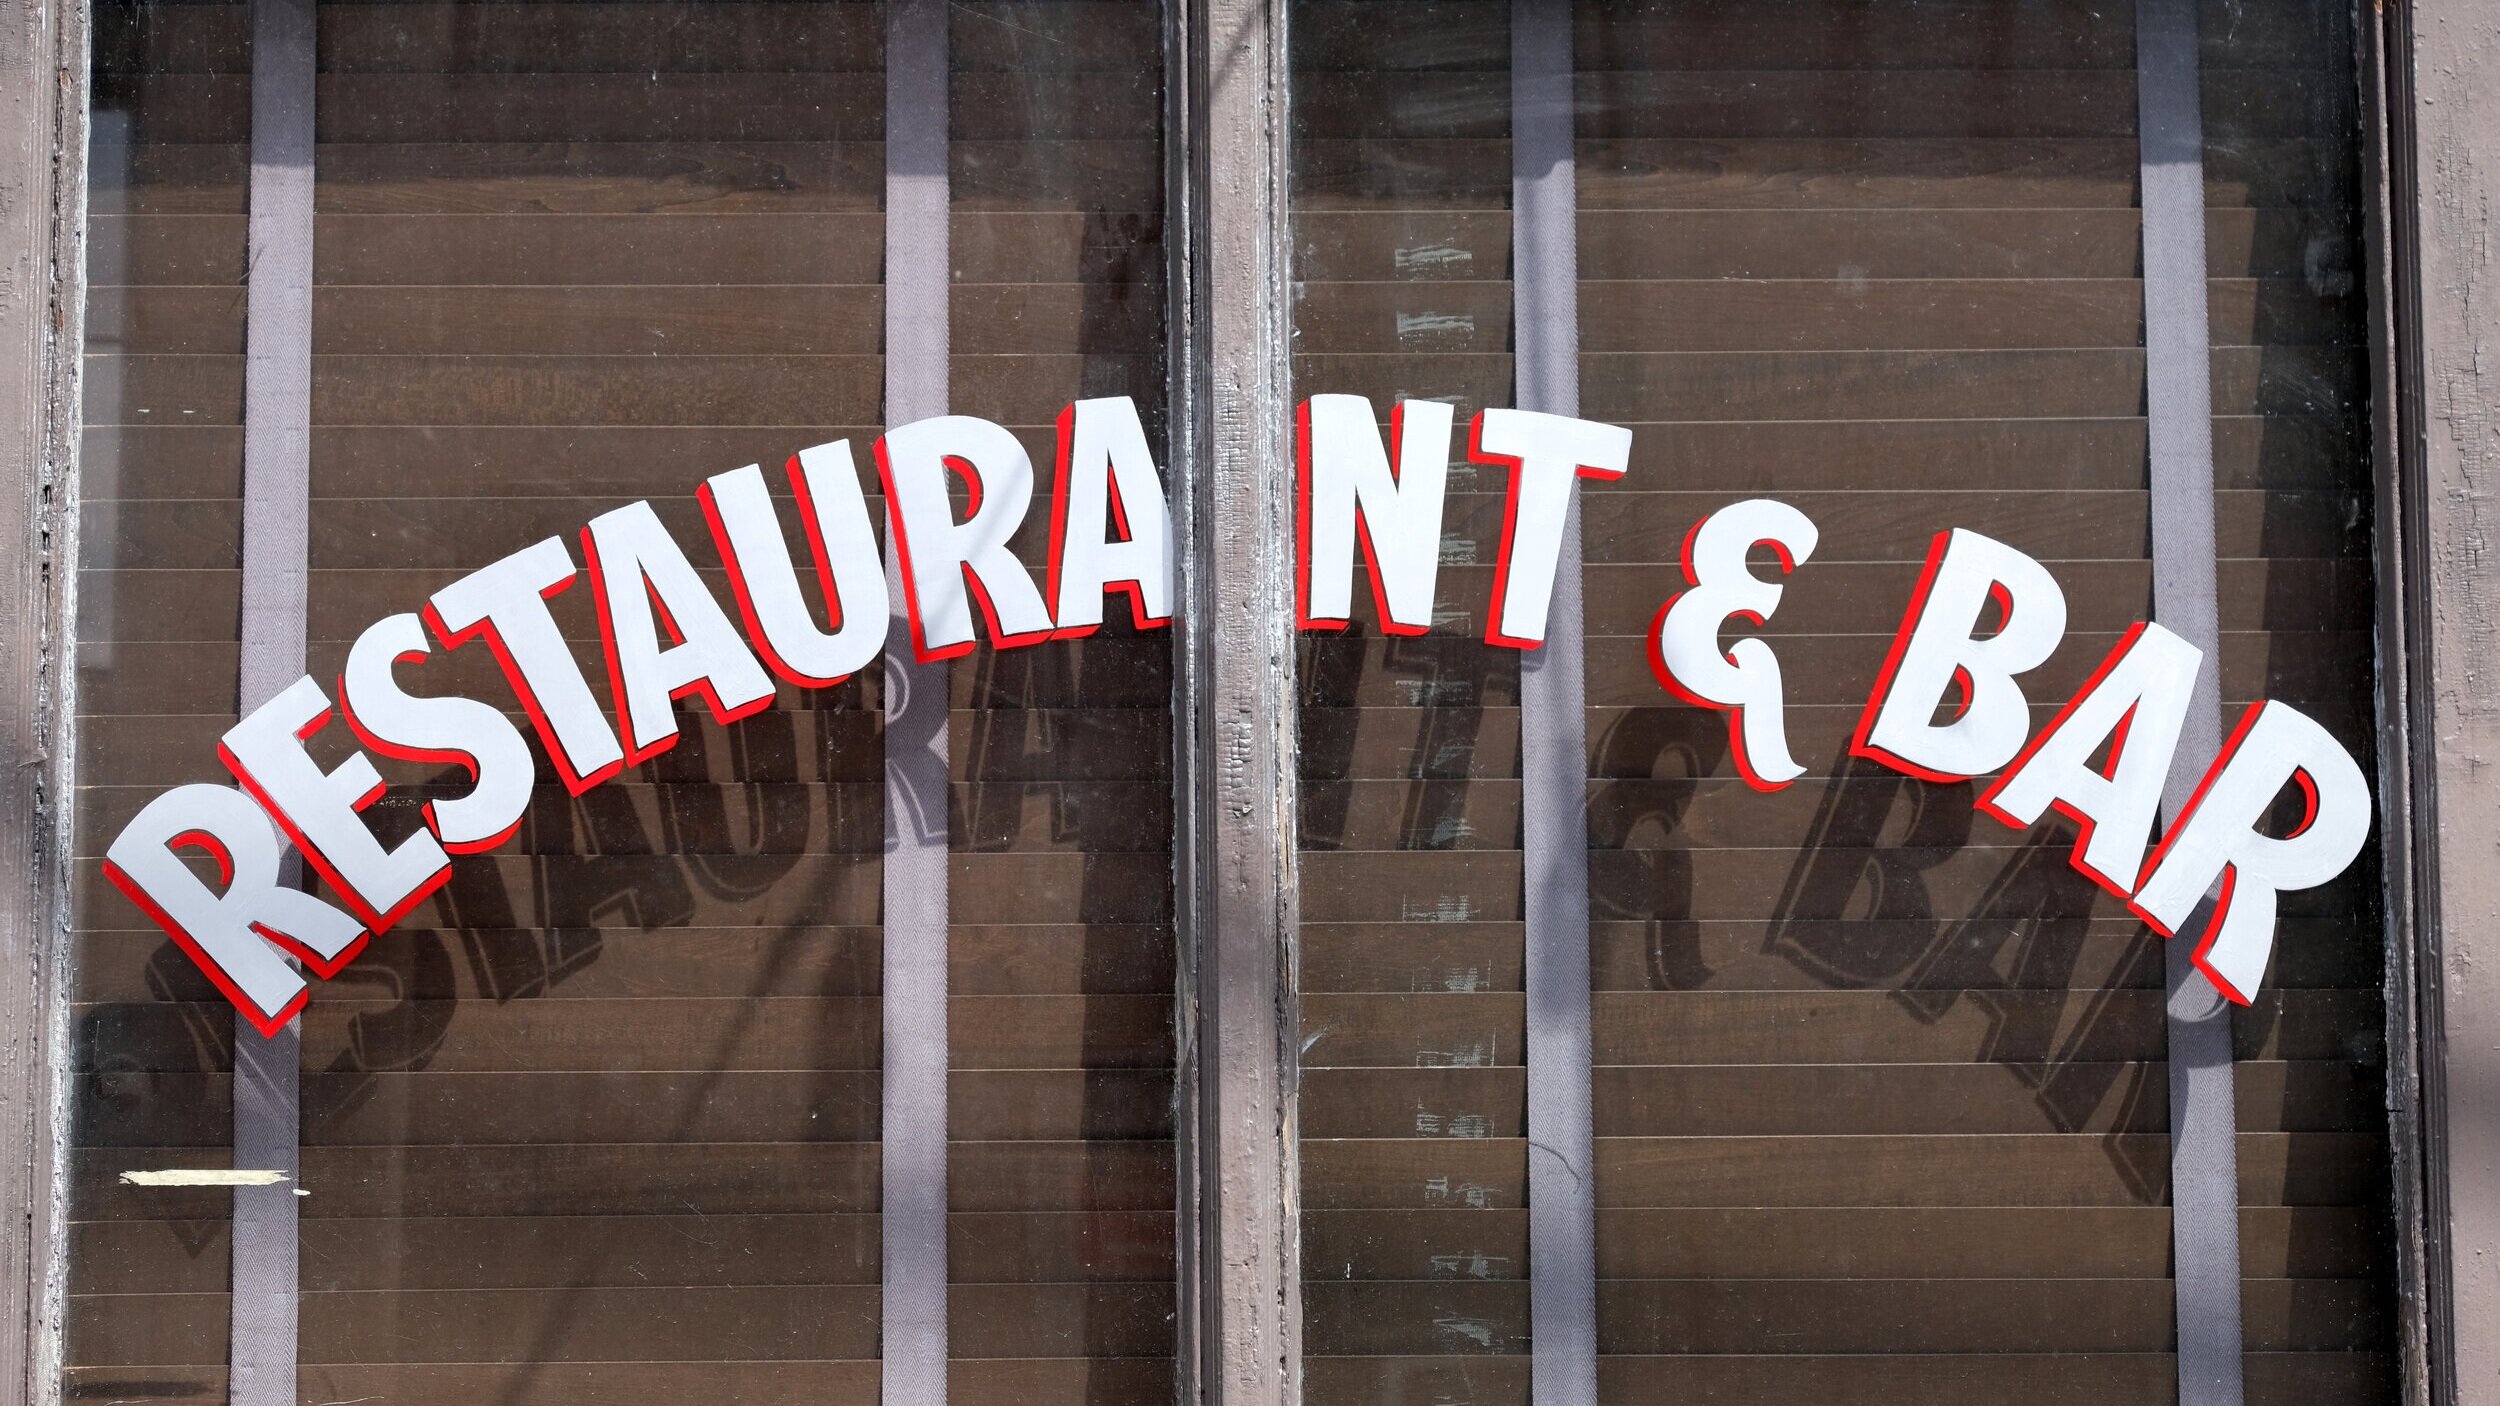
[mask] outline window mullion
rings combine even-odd
[[[1183,295],[1177,472],[1185,653],[1178,673],[1184,918],[1194,965],[1196,1142],[1181,1165],[1194,1168],[1199,1399],[1281,1406],[1300,1400],[1299,1202],[1294,1165],[1296,859],[1293,838],[1297,814],[1287,251],[1284,8],[1276,0],[1195,0],[1187,6],[1173,76],[1184,87],[1173,144],[1184,191],[1174,200]]]

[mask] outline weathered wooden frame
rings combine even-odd
[[[0,1144],[12,1150],[0,1163],[0,1308],[9,1324],[0,1341],[0,1391],[15,1401],[58,1399],[64,1251],[62,1150],[67,1109],[63,1079],[68,1003],[61,982],[67,947],[73,729],[78,490],[76,463],[83,328],[89,37],[85,0],[6,0],[0,23],[0,477],[0,539],[10,553],[0,611],[0,857]]]
[[[2387,878],[2388,1099],[2406,1399],[2441,1406],[2490,1406],[2500,1395],[2500,1286],[2490,1271],[2500,1239],[2500,982],[2479,947],[2500,908],[2500,788],[2485,760],[2500,743],[2500,702],[2487,675],[2500,634],[2500,593],[2492,582],[2484,504],[2500,477],[2500,272],[2491,255],[2500,171],[2500,25],[2488,9],[2416,0],[2376,0],[2358,7],[2373,360],[2383,852]]]
[[[1182,601],[1176,697],[1178,891],[1182,931],[1182,1285],[1180,1399],[1236,1406],[1292,1406],[1301,1399],[1299,1224],[1294,1098],[1298,1059],[1294,948],[1298,926],[1296,737],[1287,201],[1284,0],[1170,0],[1169,244],[1174,262],[1174,493]]]

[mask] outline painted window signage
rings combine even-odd
[[[218,753],[243,790],[195,782],[148,803],[111,844],[104,871],[267,1034],[284,1027],[310,994],[288,954],[328,979],[448,880],[453,859],[504,843],[520,828],[536,772],[520,729],[486,701],[403,689],[401,677],[443,650],[481,644],[495,657],[565,788],[576,796],[671,749],[680,736],[673,703],[696,698],[720,724],[739,722],[772,702],[775,677],[807,690],[838,684],[878,656],[888,616],[887,580],[848,443],[804,449],[786,468],[825,617],[815,615],[759,466],[717,474],[697,491],[735,600],[718,599],[647,501],[604,512],[580,530],[581,562],[560,538],[538,541],[371,625],[355,643],[333,693],[304,676],[224,734]],[[2158,843],[2153,833],[2203,652],[2157,624],[2138,624],[2037,737],[2021,677],[2051,658],[2067,628],[2064,593],[2038,560],[1982,534],[1956,529],[1937,536],[1849,747],[1854,755],[1932,783],[1999,773],[1977,806],[2019,830],[2054,807],[2081,825],[2071,864],[2167,937],[2181,933],[2209,892],[2219,895],[2195,939],[2197,966],[2232,1000],[2247,1004],[2271,957],[2277,894],[2328,883],[2360,853],[2372,806],[2361,769],[2319,723],[2279,701],[2252,704]],[[1173,609],[1173,535],[1162,483],[1132,401],[1077,401],[1060,417],[1045,580],[1039,587],[1008,544],[1033,507],[1034,466],[1011,432],[973,416],[944,416],[894,428],[874,445],[914,650],[923,662],[1092,634],[1116,591],[1141,629],[1168,623]],[[1386,444],[1365,398],[1322,394],[1304,403],[1298,420],[1299,622],[1306,632],[1348,628],[1355,558],[1362,559],[1385,630],[1422,635],[1431,623],[1454,417],[1447,404],[1411,400],[1393,410]],[[1723,712],[1743,778],[1774,792],[1804,774],[1787,745],[1780,664],[1767,640],[1723,638],[1734,624],[1766,624],[1785,590],[1748,560],[1767,548],[1784,575],[1811,569],[1817,526],[1793,505],[1755,498],[1712,512],[1683,539],[1683,586],[1654,617],[1648,649],[1659,684],[1682,701]],[[1474,417],[1468,454],[1509,474],[1485,644],[1528,650],[1543,642],[1569,497],[1578,479],[1620,479],[1631,459],[1628,429],[1499,408]],[[363,750],[464,768],[470,791],[423,806],[424,827],[386,848],[361,818],[387,787],[365,751],[326,771],[306,749],[336,712]],[[548,603],[585,575],[595,603],[615,725],[569,649]],[[321,875],[335,903],[286,884],[280,831]],[[2282,836],[2263,826],[2287,786],[2303,795],[2306,814]],[[213,860],[214,885],[185,852]]]

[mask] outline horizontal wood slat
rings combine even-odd
[[[875,1393],[880,1365],[874,1360],[846,1361],[381,1365],[306,1364],[299,1369],[299,1386],[325,1400],[353,1400],[360,1396],[436,1400],[490,1400],[521,1406],[765,1406],[797,1398],[849,1400]],[[1146,1358],[958,1359],[948,1365],[949,1400],[979,1406],[1153,1406],[1172,1397],[1174,1368],[1167,1357]],[[141,1388],[216,1398],[225,1392],[225,1373],[216,1367],[73,1368],[68,1377],[74,1389],[103,1398]]]
[[[647,142],[656,137],[691,142],[874,142],[882,137],[885,95],[882,75],[871,65],[866,71],[790,72],[323,73],[315,84],[322,142],[343,145],[395,143]],[[1152,126],[1157,118],[1156,33],[1131,27],[1094,52],[1084,70],[959,72],[950,76],[951,128],[961,141],[1028,142],[1121,136]],[[191,142],[248,142],[250,117],[249,75],[155,74],[132,108],[136,132]],[[1085,85],[1082,105],[1051,101],[1071,81]],[[1142,37],[1144,52],[1121,52]]]
[[[1961,1278],[2158,1279],[2170,1272],[2170,1212],[2159,1206],[2061,1207],[1610,1209],[1598,1213],[1600,1272],[1605,1279],[1836,1279],[1857,1275],[1896,1280],[1947,1280]],[[1316,1278],[1341,1281],[1517,1281],[1527,1276],[1527,1220],[1521,1211],[1487,1209],[1369,1210],[1312,1212],[1304,1220],[1305,1252]],[[2382,1266],[2389,1251],[2368,1207],[2244,1208],[2241,1217],[2243,1264],[2254,1278],[2359,1278]]]
[[[2163,1352],[2175,1345],[2172,1297],[2166,1279],[1889,1280],[1867,1277],[1844,1280],[1612,1280],[1600,1286],[1597,1309],[1600,1352],[1633,1355],[1803,1353],[1988,1353],[2012,1341],[2059,1353]],[[1317,1320],[1333,1326],[1309,1344],[1316,1356],[1527,1352],[1527,1286],[1509,1283],[1310,1285]],[[2252,1350],[2355,1350],[2384,1330],[2383,1311],[2369,1296],[2366,1281],[2252,1281],[2245,1298],[2246,1340]],[[1426,1332],[1410,1329],[1427,1305],[1434,1316]]]
[[[691,1083],[706,1071],[875,1071],[879,1062],[879,1006],[874,999],[854,997],[730,999],[671,997],[512,1001],[499,1007],[469,1002],[378,1001],[363,996],[348,982],[307,1012],[307,1043],[336,1046],[352,1040],[339,1026],[384,1015],[442,1033],[423,1066],[431,1071],[510,1071],[541,1074],[636,1070],[677,1072]],[[1169,1008],[1151,995],[957,996],[952,1001],[952,1064],[956,1071],[1158,1067],[1170,1063]],[[75,1058],[81,1070],[125,1067],[131,1044],[116,1050],[81,1048]],[[141,1008],[160,1024],[184,1023],[191,1013],[169,1003]],[[844,1102],[858,1094],[855,1082],[835,1081]],[[548,1096],[568,1085],[542,1081]],[[584,1117],[588,1109],[548,1117]],[[587,1082],[577,1096],[593,1098]]]
[[[449,1290],[364,1294],[306,1293],[304,1360],[321,1363],[458,1361],[446,1348],[533,1362],[701,1359],[713,1353],[734,1361],[872,1356],[878,1336],[874,1287],[777,1285],[747,1287],[575,1288],[554,1299],[541,1291]],[[1140,1357],[1155,1351],[1164,1335],[1172,1294],[1168,1285],[1043,1286],[951,1285],[949,1347],[961,1358]],[[149,1362],[144,1353],[222,1331],[223,1296],[144,1294],[80,1300],[78,1330],[99,1365]]]
[[[523,213],[316,216],[315,286],[652,284],[671,282],[698,268],[708,283],[721,285],[838,284],[873,289],[881,277],[884,221],[875,211],[679,215],[661,222],[628,215]],[[1160,214],[1144,211],[957,211],[950,217],[950,247],[963,283],[1031,282],[1046,274],[1068,282],[1134,282],[1159,258]],[[241,215],[99,215],[90,230],[90,272],[108,286],[234,284],[243,280]]]
[[[1601,1133],[1596,1147],[1599,1207],[1797,1207],[2118,1206],[2158,1204],[2165,1190],[2167,1137],[2135,1134],[1614,1138]],[[1316,1209],[1518,1208],[1524,1204],[1525,1143],[1493,1140],[1317,1140],[1304,1143],[1302,1166],[1306,1203]],[[2238,1140],[2242,1201],[2285,1206],[2363,1206],[2383,1193],[2371,1162],[2374,1135],[2319,1133],[2241,1134]]]
[[[666,993],[678,997],[876,997],[881,983],[877,927],[801,927],[608,929],[472,927],[453,931],[406,926],[393,930],[393,942],[359,962],[388,968],[387,994],[405,999],[592,1000]],[[1170,991],[1170,925],[956,925],[950,931],[950,990],[964,997],[1087,993],[1145,995]],[[90,1019],[124,1019],[119,1004],[220,999],[152,929],[89,934],[78,989],[80,1003],[100,1006]]]
[[[312,1219],[302,1222],[304,1287],[313,1292],[651,1286],[663,1279],[684,1286],[877,1284],[880,1276],[880,1226],[876,1215],[654,1215],[523,1218]],[[1171,1278],[1174,1223],[1170,1211],[957,1214],[949,1220],[950,1278],[963,1284],[1058,1283],[1084,1279],[1154,1282]],[[84,1287],[91,1294],[195,1293],[223,1286],[222,1257],[208,1249],[138,1273],[156,1243],[174,1239],[165,1228],[133,1222],[94,1221],[73,1227],[75,1250],[95,1271]]]
[[[1905,993],[1925,991],[2065,990],[2078,970],[2095,972],[2108,989],[2152,989],[2162,984],[2152,949],[2158,941],[2136,920],[2093,919],[2041,925],[1976,960],[1949,962],[1928,959],[1964,927],[1957,914],[1919,918],[1793,921],[1779,926],[1786,941],[1769,943],[1762,919],[1629,921],[1602,918],[1592,924],[1592,977],[1599,990],[1826,990],[1835,970],[1807,954],[1851,955],[1850,977]],[[1520,930],[1516,922],[1306,924],[1303,941],[1306,992],[1515,992],[1521,989]],[[2279,990],[2354,986],[2377,959],[2349,925],[2332,919],[2294,918],[2285,920],[2270,984]]]
[[[882,144],[873,141],[797,142],[760,139],[743,141],[321,143],[315,156],[316,212],[359,215],[420,214],[875,211],[882,178]],[[1160,186],[1153,139],[1130,137],[1051,142],[969,141],[950,144],[950,173],[957,208],[1008,210],[1030,206],[1127,211],[1156,208]],[[241,143],[202,141],[132,147],[125,182],[97,187],[95,209],[102,215],[240,214],[249,149]]]
[[[876,1210],[878,1151],[874,1143],[668,1144],[602,1145],[592,1157],[582,1145],[503,1145],[388,1148],[307,1147],[304,1154],[305,1217],[390,1218],[682,1214],[810,1215],[864,1213]],[[960,1142],[950,1144],[950,1212],[1143,1212],[1168,1208],[1172,1155],[1169,1143],[1132,1141]],[[142,1188],[118,1183],[120,1171],[153,1166],[220,1167],[224,1159],[197,1149],[82,1149],[73,1176],[73,1197],[82,1218],[103,1220],[220,1219],[232,1193],[222,1188]]]
[[[413,356],[492,355],[611,355],[874,356],[882,332],[883,298],[879,288],[812,283],[736,285],[341,286],[325,288],[316,299],[314,341],[319,354]],[[963,289],[954,300],[950,331],[957,355],[1047,356],[1077,345],[1092,355],[1106,352],[1151,353],[1160,337],[1160,300],[1112,285],[1001,283]],[[99,332],[125,353],[242,353],[241,329],[232,316],[232,287],[100,289],[89,310]]]
[[[2162,1087],[2163,1065],[2059,1060],[2053,1081],[2022,1065],[1602,1065],[1592,1072],[1599,1123],[1625,1136],[2166,1131],[2168,1105],[2149,1093]],[[1308,1070],[1306,1137],[1516,1138],[1525,1136],[1525,1071],[1511,1067],[1346,1068],[1321,1065]],[[2291,1131],[2370,1131],[2384,1118],[2370,1072],[2339,1061],[2246,1061],[2235,1070],[2240,1094],[2267,1128]],[[2078,1091],[2060,1100],[2061,1086]]]
[[[1686,209],[1582,210],[1579,221],[1578,264],[1583,280],[1758,279],[1910,278],[2133,279],[2140,275],[2140,222],[2136,209],[2109,209]],[[1425,282],[1497,278],[1507,266],[1509,219],[1504,210],[1374,209],[1296,211],[1300,269],[1314,284],[1378,278]],[[2207,210],[2208,273],[2217,278],[2305,278],[2312,239],[2336,212],[2228,207]]]
[[[345,6],[322,20],[316,50],[322,72],[533,75],[550,72],[685,72],[709,75],[830,71],[877,72],[883,62],[883,18],[872,4],[677,3],[671,0],[592,8],[570,3],[513,3],[479,11],[457,3],[416,2]],[[1092,56],[1152,57],[1156,33],[1149,8],[1097,0],[970,0],[958,7],[968,21],[950,31],[950,61],[957,70],[1087,67]],[[145,23],[107,11],[98,47],[110,46],[124,72],[242,71],[249,68],[246,6],[208,3],[148,13]],[[1069,55],[1021,37],[1046,20],[1084,27],[1096,47]]]
[[[1756,68],[1681,67],[1665,71],[1603,66],[1573,76],[1581,140],[1744,137],[1939,138],[1981,143],[1997,140],[2134,137],[2137,123],[2134,74],[2125,68],[1846,67],[1768,63]],[[1509,74],[1485,69],[1419,70],[1402,67],[1316,71],[1304,76],[1296,94],[1296,122],[1308,141],[1383,135],[1424,139],[1507,139],[1510,127]],[[2230,68],[2206,75],[2206,93],[2216,135],[2279,138],[2313,135],[2303,101],[2315,76],[2310,71]]]
[[[1653,1392],[1732,1400],[1813,1400],[1833,1406],[1883,1406],[1908,1399],[1958,1406],[2018,1400],[2043,1406],[2083,1406],[2114,1399],[2162,1403],[2174,1400],[2178,1365],[2168,1353],[1981,1354],[1600,1356],[1599,1389],[1610,1398],[1631,1399]],[[1470,1400],[1502,1406],[1523,1406],[1528,1400],[1527,1358],[1401,1356],[1310,1359],[1308,1397],[1317,1406],[1466,1391]],[[2247,1400],[2269,1406],[2387,1406],[2401,1399],[2393,1383],[2394,1359],[2378,1353],[2249,1353]]]

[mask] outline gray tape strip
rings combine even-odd
[[[948,863],[948,669],[944,663],[921,665],[913,658],[897,553],[888,552],[889,595],[894,612],[886,657],[886,851],[883,864],[884,1022],[882,1109],[883,1284],[882,1399],[886,1406],[939,1406],[947,1393]],[[887,9],[885,419],[890,426],[947,413],[949,340],[948,13],[944,0],[890,0]]]
[[[303,674],[305,649],[312,309],[314,32],[313,0],[253,0],[252,154],[249,199],[245,398],[241,702],[246,711],[273,696]]]
[[[2137,27],[2148,422],[2155,609],[2160,622],[2205,651],[2207,660],[2165,793],[2165,815],[2175,817],[2220,745],[2219,652],[2202,129],[2196,0],[2138,0]],[[2184,1406],[2239,1406],[2243,1393],[2231,1007],[2192,966],[2192,938],[2210,915],[2210,902],[2165,949],[2179,1397]]]
[[[1568,512],[1544,645],[1522,658],[1521,707],[1525,903],[1532,1398],[1541,1406],[1588,1406],[1596,1400],[1597,1364],[1590,953],[1580,512],[1576,490]],[[1575,417],[1579,411],[1571,7],[1546,0],[1514,0],[1512,22],[1513,279],[1517,397],[1520,408]]]
[[[314,0],[252,0],[251,165],[249,199],[239,708],[248,713],[303,674],[305,657],[312,317],[315,52]],[[234,1167],[284,1171],[288,1180],[277,1185],[235,1188],[233,1205],[230,1397],[235,1406],[295,1406],[298,1325],[297,1177],[300,1169],[299,1022],[266,1039],[239,1013],[235,1019]]]

